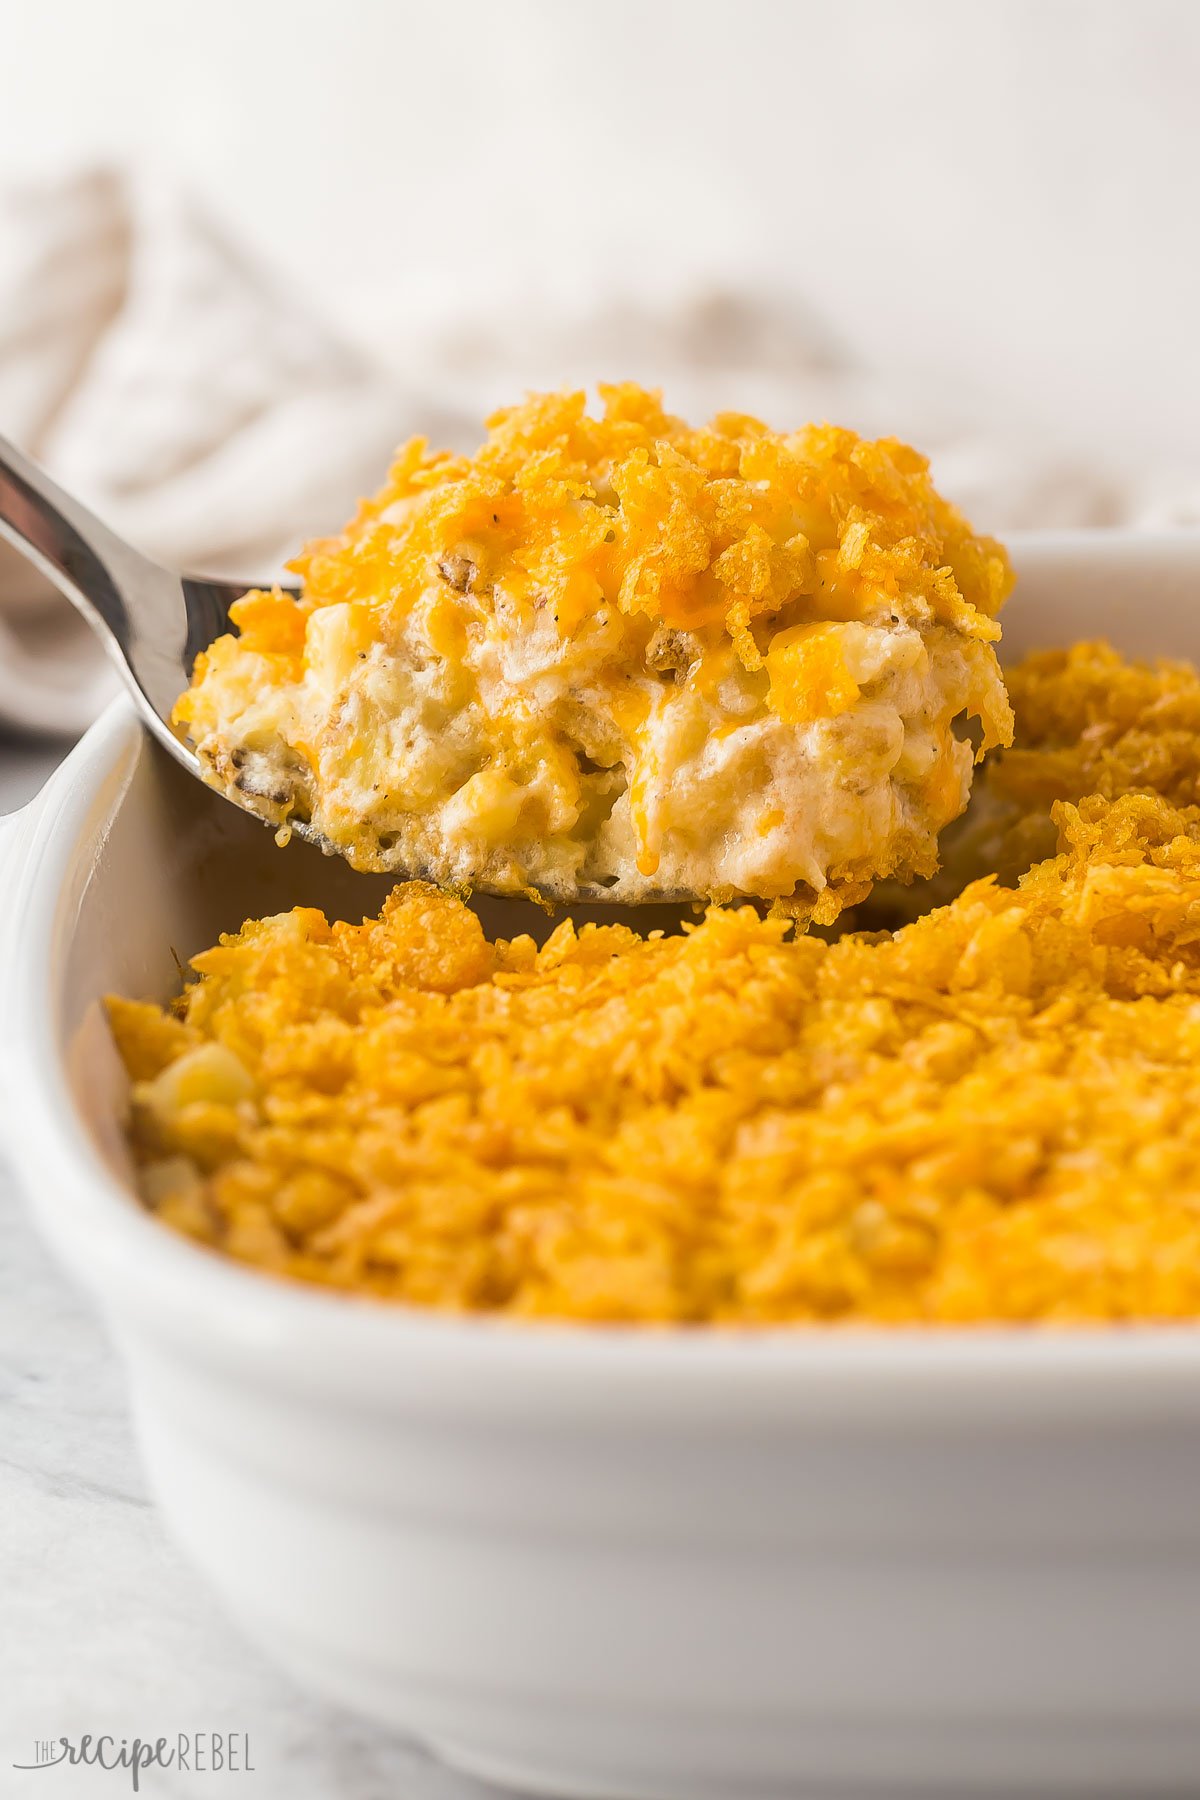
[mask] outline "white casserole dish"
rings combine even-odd
[[[162,997],[176,984],[174,963],[248,916],[303,901],[370,910],[383,888],[299,845],[280,853],[264,829],[188,783],[118,702],[3,837],[0,907],[0,1091],[10,1149],[43,1228],[100,1306],[127,1365],[142,1447],[168,1522],[250,1633],[315,1689],[423,1738],[450,1761],[496,1779],[561,1794],[730,1800],[747,1794],[987,1790],[1194,1791],[1200,1772],[1200,1331],[694,1334],[464,1322],[291,1287],[221,1261],[163,1230],[131,1199],[118,1127],[123,1084],[98,1005],[105,991]],[[1006,615],[1006,652],[1098,634],[1141,653],[1200,653],[1200,537],[1081,534],[1017,541],[1021,583]]]

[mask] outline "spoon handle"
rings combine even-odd
[[[166,734],[162,710],[186,683],[180,655],[187,625],[178,576],[171,576],[117,535],[19,449],[0,436],[0,532],[77,607],[119,668],[159,737]]]
[[[33,562],[98,629],[112,639],[123,660],[129,656],[131,627],[124,595],[131,577],[143,576],[156,568],[60,487],[43,470],[8,441],[0,437],[0,533]]]

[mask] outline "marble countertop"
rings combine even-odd
[[[0,1142],[0,1795],[51,1800],[76,1793],[97,1800],[131,1791],[126,1771],[62,1766],[23,1773],[12,1765],[33,1762],[37,1740],[106,1733],[152,1739],[182,1731],[247,1733],[253,1773],[227,1774],[148,1770],[141,1777],[142,1794],[192,1796],[234,1792],[264,1800],[481,1800],[499,1793],[443,1769],[416,1747],[311,1699],[265,1661],[223,1616],[217,1603],[168,1539],[146,1490],[132,1435],[121,1369],[88,1305],[66,1280],[36,1237],[4,1166]],[[0,812],[11,810],[35,791],[61,752],[0,740]]]

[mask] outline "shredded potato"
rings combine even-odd
[[[173,1011],[115,999],[112,1026],[134,1081],[132,1133],[147,1200],[167,1224],[226,1254],[273,1273],[414,1305],[538,1317],[661,1323],[1092,1321],[1200,1318],[1200,808],[1193,804],[1200,755],[1200,678],[1175,666],[1142,670],[1094,646],[1030,662],[1014,675],[1018,748],[998,769],[1017,818],[1051,819],[1056,844],[1010,889],[986,875],[944,907],[891,934],[857,933],[827,944],[749,908],[717,909],[679,938],[563,923],[539,952],[530,939],[491,943],[464,904],[421,883],[398,887],[379,919],[350,927],[304,909],[254,923],[194,960],[198,976]]]

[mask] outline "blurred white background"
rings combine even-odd
[[[0,428],[32,450],[122,530],[165,561],[264,576],[304,537],[332,528],[380,475],[392,444],[415,431],[470,448],[486,411],[529,388],[630,376],[662,387],[676,411],[748,408],[787,428],[814,416],[905,437],[933,455],[935,478],[983,526],[1200,523],[1200,104],[1200,4],[1179,0],[611,0],[603,7],[537,0],[46,0],[5,8],[0,121]],[[0,561],[0,719],[79,725],[97,700],[56,708],[38,688],[30,625],[48,616],[24,571]]]
[[[728,285],[808,302],[849,356],[968,395],[972,406],[1085,447],[1110,438],[1137,457],[1168,460],[1193,454],[1200,369],[1200,235],[1195,222],[1200,163],[1200,8],[1186,0],[845,0],[837,6],[780,0],[609,0],[603,8],[534,0],[212,0],[193,8],[147,0],[48,0],[6,10],[0,167],[33,175],[99,153],[182,174],[249,243],[401,362],[413,314],[502,320],[513,359],[541,378],[546,348],[522,326],[617,295],[641,304]]]

